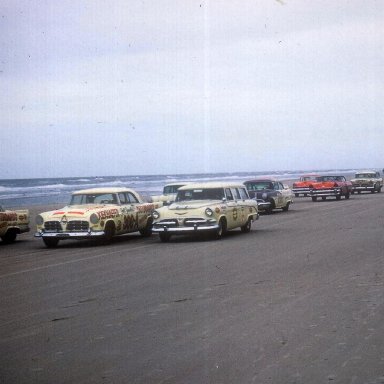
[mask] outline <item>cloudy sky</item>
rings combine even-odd
[[[384,128],[383,87],[384,71],[384,2],[368,0],[199,0],[88,0],[2,0],[0,4],[0,178],[42,177],[221,172],[345,168],[384,168]]]

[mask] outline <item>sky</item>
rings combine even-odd
[[[199,0],[113,0],[1,0],[0,8],[0,179],[23,178],[155,174],[168,174],[284,170],[384,168],[384,120],[384,1],[362,0]]]

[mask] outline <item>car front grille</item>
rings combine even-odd
[[[46,221],[44,224],[44,226],[45,230],[50,231],[62,231],[62,229],[61,225],[59,221]]]
[[[202,218],[186,218],[184,221],[184,225],[188,227],[192,227],[196,225],[199,226],[199,225],[203,225],[207,224],[207,220]]]
[[[156,226],[161,226],[174,227],[178,227],[179,225],[177,220],[175,219],[165,219],[155,223]]]
[[[89,227],[89,225],[88,221],[74,220],[73,221],[69,221],[66,228],[68,232],[69,231],[78,231],[80,232],[84,231],[88,231]]]

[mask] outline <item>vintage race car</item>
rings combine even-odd
[[[299,180],[294,182],[292,188],[292,192],[294,193],[295,197],[299,197],[302,194],[305,198],[309,193],[309,189],[310,191],[309,185],[314,182],[315,182],[318,175],[311,174],[309,175],[304,175],[299,178]]]
[[[380,193],[383,185],[383,178],[381,177],[379,172],[375,171],[371,171],[367,170],[368,171],[362,171],[355,174],[355,178],[351,179],[352,187],[352,194],[355,192],[360,193],[363,191],[368,191],[372,193],[376,192]]]
[[[164,186],[162,195],[152,196],[151,198],[152,202],[156,202],[156,203],[160,202],[163,205],[168,205],[175,201],[178,189],[183,186],[187,184],[189,184],[185,182],[181,182],[183,183],[171,183]]]
[[[81,239],[100,238],[107,242],[115,235],[119,235],[131,232],[139,231],[143,236],[151,236],[152,212],[157,205],[152,203],[145,203],[140,195],[132,189],[124,188],[96,188],[94,189],[84,190],[78,191],[73,193],[69,205],[64,208],[39,214],[36,218],[37,230],[35,237],[42,238],[47,247],[55,247],[60,240],[73,239]]]
[[[327,175],[325,176],[320,176],[316,177],[316,182],[311,183],[309,187],[310,191],[309,195],[312,199],[313,202],[317,201],[318,197],[321,197],[323,201],[329,196],[336,197],[336,200],[340,200],[343,195],[345,199],[349,199],[352,188],[352,184],[349,180],[348,182],[345,177],[340,175]]]
[[[194,234],[203,232],[212,234],[218,239],[222,237],[227,231],[240,227],[242,232],[249,232],[253,221],[258,219],[258,209],[256,201],[250,199],[244,185],[235,183],[215,182],[209,183],[202,183],[190,184],[179,188],[175,202],[168,206],[162,207],[153,212],[153,232],[159,233],[161,241],[166,242],[175,234]]]
[[[293,201],[293,194],[291,189],[287,186],[276,180],[270,179],[257,179],[253,180],[249,180],[244,182],[245,187],[246,186],[249,196],[257,201],[260,212],[272,213],[273,209],[281,209],[284,211],[288,211],[290,205]]]
[[[6,210],[0,205],[0,237],[4,243],[12,243],[16,238],[18,234],[24,233],[30,231],[29,224],[29,210],[26,209],[22,210]]]

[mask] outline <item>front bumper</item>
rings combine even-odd
[[[152,228],[152,232],[163,232],[175,234],[179,233],[192,232],[206,232],[218,230],[219,226],[218,224],[210,225],[205,225],[183,226],[169,226],[168,227],[166,223],[158,224],[154,223]]]
[[[256,199],[258,207],[258,211],[261,212],[267,211],[270,210],[271,204],[271,202],[263,200],[264,199]]]
[[[294,194],[308,194],[310,192],[310,188],[308,187],[297,187],[299,188],[293,188],[292,191]]]
[[[97,237],[101,237],[105,235],[105,231],[90,231],[84,232],[86,231],[78,232],[53,232],[39,231],[34,234],[34,237],[45,238],[54,238],[62,240],[69,239],[87,239]]]
[[[318,197],[337,196],[341,196],[342,193],[341,188],[329,188],[331,189],[326,189],[310,190],[309,195],[309,196],[314,197]]]
[[[353,192],[358,191],[371,191],[375,190],[375,186],[373,185],[367,185],[365,186],[352,186],[352,190]]]

